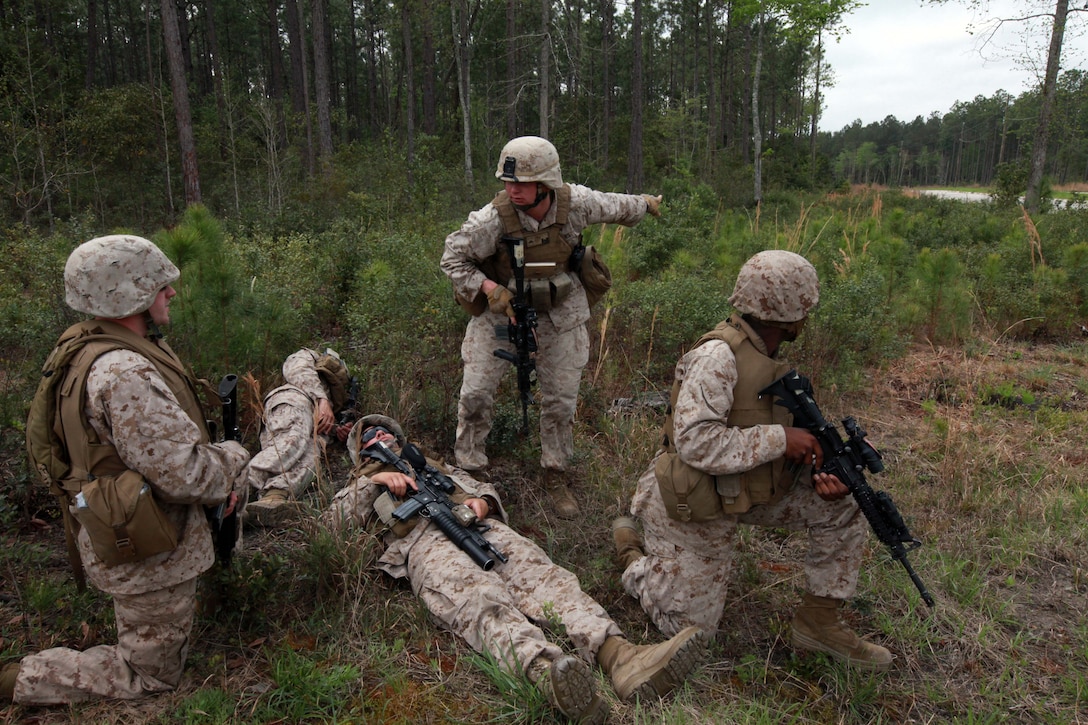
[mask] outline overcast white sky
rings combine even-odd
[[[969,102],[979,95],[989,97],[1001,89],[1016,97],[1038,82],[1033,71],[1012,60],[1030,54],[1038,59],[1038,79],[1042,77],[1052,21],[1036,21],[1037,25],[1006,24],[980,54],[980,38],[987,34],[986,18],[1023,16],[1032,9],[1053,8],[1054,0],[983,0],[983,12],[968,11],[966,0],[951,0],[943,5],[924,4],[918,0],[869,0],[868,4],[847,15],[841,25],[849,29],[838,42],[828,41],[824,57],[832,66],[836,85],[822,90],[824,109],[819,125],[821,130],[838,131],[860,117],[863,125],[881,121],[890,114],[907,123],[920,115],[927,118],[932,112],[947,113],[957,101]],[[1083,28],[1088,24],[1088,13],[1071,14],[1065,37],[1062,70],[1084,66],[1088,45]],[[1025,45],[1026,36],[1033,44]]]

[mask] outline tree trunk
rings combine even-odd
[[[633,16],[631,38],[633,53],[631,77],[631,123],[628,153],[626,192],[634,193],[641,189],[643,184],[643,161],[642,146],[644,101],[643,96],[642,9],[642,0],[631,0]]]
[[[373,134],[380,131],[381,125],[378,108],[379,95],[377,38],[379,30],[376,26],[375,18],[376,12],[373,0],[369,0],[365,3],[366,31],[366,51],[368,114],[368,126]]]
[[[600,10],[602,18],[602,88],[601,141],[602,155],[601,164],[603,168],[607,169],[610,159],[610,134],[613,94],[612,90],[611,63],[613,48],[613,33],[615,13],[615,8],[613,0],[600,0]]]
[[[751,111],[753,144],[754,192],[754,200],[757,205],[761,202],[762,190],[761,146],[762,142],[759,108],[759,95],[763,50],[763,37],[765,17],[763,12],[759,14],[754,67],[751,82]]]
[[[408,182],[410,188],[413,184],[413,173],[415,146],[415,109],[416,95],[414,77],[413,48],[412,43],[409,4],[408,0],[402,0],[401,13],[401,18],[406,88],[407,89],[405,105],[406,111],[406,125],[407,147],[406,161]]]
[[[540,79],[539,108],[539,135],[543,138],[548,138],[550,131],[549,125],[550,87],[550,46],[551,42],[550,23],[550,0],[541,0],[541,34],[539,75]]]
[[[227,156],[229,118],[226,117],[228,113],[220,60],[220,53],[212,9],[214,4],[211,0],[205,0],[204,6],[205,20],[205,30],[207,37],[208,46],[207,50],[212,78],[212,85],[216,103],[219,131],[219,147],[221,160],[226,160]]]
[[[279,147],[286,137],[286,120],[284,116],[283,100],[284,94],[284,73],[282,51],[278,21],[278,0],[268,0],[268,31],[269,53],[270,58],[268,82],[266,90],[267,97],[272,100],[271,110],[274,116],[273,136],[275,147]]]
[[[87,23],[87,51],[84,83],[85,89],[90,90],[94,84],[98,51],[97,10],[97,0],[88,0],[87,5],[88,18]]]
[[[165,47],[170,75],[178,136],[186,203],[189,205],[201,203],[201,196],[196,151],[186,77],[184,69],[184,59],[178,21],[178,8],[173,0],[161,0],[161,7]]]
[[[347,31],[348,37],[345,64],[346,71],[344,83],[345,93],[345,99],[344,106],[348,120],[349,137],[354,140],[360,137],[362,133],[363,123],[359,93],[359,75],[358,64],[359,52],[357,20],[355,9],[355,0],[349,0],[348,5],[349,18]]]
[[[437,107],[435,77],[436,71],[436,57],[432,22],[433,18],[433,8],[431,0],[422,0],[421,17],[423,38],[422,69],[423,84],[422,95],[422,126],[424,134],[433,135],[437,132]]]
[[[1025,207],[1030,214],[1038,213],[1041,202],[1042,185],[1045,169],[1050,128],[1050,120],[1057,93],[1057,78],[1065,28],[1069,5],[1069,0],[1056,0],[1051,40],[1048,55],[1040,109],[1032,147],[1031,163],[1025,200]]]
[[[308,114],[308,94],[306,90],[305,73],[305,58],[304,23],[302,23],[302,11],[297,5],[297,0],[286,0],[285,13],[289,46],[290,70],[291,79],[290,84],[290,92],[292,111],[297,115]]]
[[[516,0],[506,0],[505,15],[505,25],[506,31],[505,48],[506,52],[505,65],[506,84],[505,93],[505,115],[506,135],[508,139],[518,136],[517,115],[517,99],[516,50]]]
[[[327,26],[327,11],[326,0],[313,0],[311,8],[314,58],[315,94],[317,110],[319,151],[326,172],[331,172],[331,158],[333,151],[331,119],[330,61]]]
[[[454,40],[455,58],[458,80],[458,94],[462,112],[465,182],[470,191],[474,188],[472,161],[471,128],[471,111],[468,54],[468,11],[465,0],[456,0],[450,5],[451,11],[452,35]]]
[[[822,27],[817,34],[817,40],[815,58],[815,74],[810,131],[810,182],[815,180],[818,122],[820,114],[820,81],[822,58]]]

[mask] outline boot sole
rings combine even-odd
[[[794,648],[808,651],[821,652],[844,664],[855,668],[876,671],[886,671],[890,669],[891,661],[886,663],[869,660],[856,659],[835,650],[823,643],[805,634],[793,629],[791,633],[791,641]]]
[[[301,518],[302,511],[299,502],[290,500],[273,506],[261,506],[259,502],[247,505],[243,512],[243,521],[247,524],[267,528],[289,523]]]
[[[590,669],[582,662],[571,656],[565,656],[552,663],[548,676],[555,707],[572,721],[589,725],[600,725],[605,722],[609,713],[609,704],[597,694],[595,679]]]
[[[679,685],[702,663],[710,637],[709,633],[691,626],[695,631],[681,643],[665,665],[645,682],[638,686],[625,700],[632,703],[636,698],[643,700],[659,699],[668,695]]]

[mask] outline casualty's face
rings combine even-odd
[[[388,448],[395,448],[397,444],[395,435],[385,428],[381,426],[371,426],[364,431],[361,437],[362,448],[367,449],[376,442],[384,443]]]
[[[148,312],[153,322],[158,325],[167,325],[170,321],[170,315],[169,311],[170,301],[177,293],[172,285],[167,285],[158,292]]]

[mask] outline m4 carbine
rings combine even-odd
[[[760,391],[760,396],[773,395],[779,399],[775,402],[793,413],[793,425],[806,429],[816,437],[823,452],[823,465],[819,472],[834,474],[849,489],[878,539],[889,548],[892,557],[902,564],[927,605],[933,608],[934,600],[910,564],[907,553],[921,546],[922,542],[911,534],[889,494],[883,491],[874,491],[866,481],[864,470],[879,474],[885,469],[880,454],[866,439],[866,434],[853,417],[845,417],[842,422],[847,436],[845,441],[834,425],[826,421],[813,398],[811,382],[794,370],[790,371]]]
[[[488,529],[477,521],[475,515],[466,505],[454,503],[448,496],[456,490],[453,481],[429,464],[418,447],[410,443],[403,447],[403,459],[381,441],[376,441],[363,449],[362,453],[394,467],[415,481],[418,490],[410,491],[406,499],[392,512],[392,516],[400,522],[406,521],[417,515],[429,519],[455,544],[461,549],[479,566],[486,571],[491,571],[497,560],[506,563],[507,559],[480,531]]]
[[[514,312],[514,320],[506,325],[496,325],[496,338],[510,341],[514,345],[515,353],[500,348],[493,351],[494,355],[513,364],[517,372],[517,381],[523,416],[522,435],[527,434],[529,429],[528,414],[528,406],[533,403],[532,387],[535,371],[537,312],[529,303],[525,289],[525,271],[524,240],[510,236],[504,236],[501,241],[507,245],[515,283],[515,296],[510,305]]]

